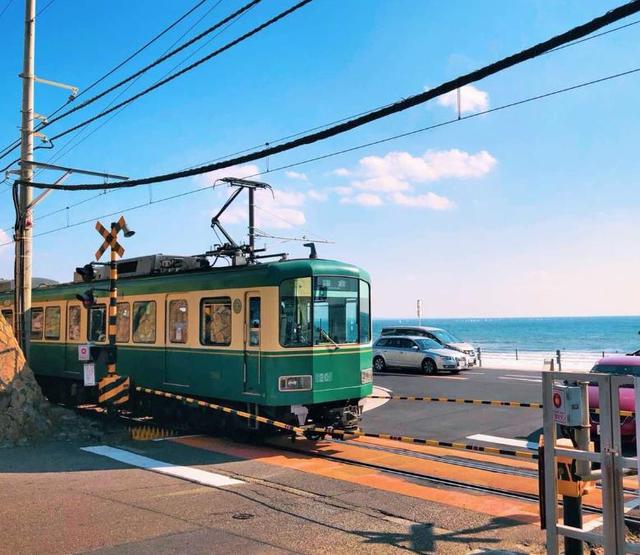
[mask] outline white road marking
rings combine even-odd
[[[466,439],[498,444],[521,448],[531,450],[537,450],[538,444],[534,442],[530,442],[525,440],[521,440],[481,434],[466,436]]]
[[[194,434],[190,435],[186,435],[172,436],[161,438],[152,439],[151,441],[158,442],[166,441],[171,440],[189,438],[202,437],[202,434]]]
[[[534,379],[530,377],[532,376],[524,375],[508,375],[507,373],[506,377],[517,378]]]
[[[504,380],[517,381],[523,381],[535,383],[542,383],[542,380],[540,379],[523,378],[517,377],[499,377],[498,379]]]
[[[374,409],[386,404],[389,400],[388,398],[382,399],[378,399],[364,398],[362,402],[363,408],[363,412],[367,412]],[[374,385],[373,388],[372,394],[378,396],[383,396],[390,397],[391,390]]]
[[[431,375],[427,376],[427,377],[439,379],[443,379],[462,380],[468,380],[468,378],[461,376],[454,376]]]
[[[173,465],[169,463],[135,454],[128,451],[107,446],[102,445],[81,448],[81,450],[113,459],[126,464],[154,472],[171,476],[207,486],[216,487],[222,487],[242,484],[245,482],[231,478],[227,476],[190,467]]]
[[[603,521],[603,517],[599,517],[588,522],[584,523],[582,529],[585,531],[591,531],[597,528],[602,525]],[[623,511],[625,515],[632,510],[640,506],[640,498],[635,498],[624,503],[624,509]]]
[[[467,371],[464,373],[472,375],[483,375],[486,373],[484,372],[477,372]]]

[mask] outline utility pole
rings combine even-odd
[[[17,339],[28,360],[30,347],[31,298],[32,272],[32,224],[31,213],[32,189],[29,184],[33,177],[33,169],[30,163],[33,159],[34,88],[35,76],[34,71],[35,59],[35,0],[25,0],[25,16],[24,39],[22,81],[22,87],[20,176],[22,181],[19,189],[18,208],[18,215],[15,228],[15,306]]]

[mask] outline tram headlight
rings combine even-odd
[[[298,375],[296,376],[281,376],[279,379],[279,391],[303,391],[312,389],[312,375]]]
[[[361,384],[364,384],[371,383],[373,379],[373,375],[372,368],[368,368],[366,369],[362,369],[361,372]]]

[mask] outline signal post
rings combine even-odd
[[[124,249],[118,241],[118,233],[123,230],[125,237],[130,237],[135,233],[128,228],[124,217],[120,217],[119,221],[111,223],[111,231],[108,231],[98,220],[95,227],[98,232],[105,239],[94,255],[98,262],[106,250],[110,248],[109,277],[109,294],[108,327],[107,375],[98,381],[98,401],[113,406],[126,404],[129,399],[130,378],[117,375],[117,348],[116,344],[117,324],[117,282],[118,276],[117,263],[118,257],[123,257]]]

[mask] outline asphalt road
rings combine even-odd
[[[384,405],[366,413],[363,418],[364,431],[375,433],[382,432],[431,439],[488,445],[498,445],[491,442],[469,441],[467,437],[476,434],[484,434],[501,438],[537,441],[542,425],[542,411],[538,409],[512,408],[476,405],[435,403],[397,400],[388,402]],[[515,371],[478,368],[464,372],[457,376],[449,374],[426,376],[402,371],[381,373],[374,376],[374,384],[390,390],[392,395],[401,395],[532,402],[541,402],[542,383],[539,371]]]

